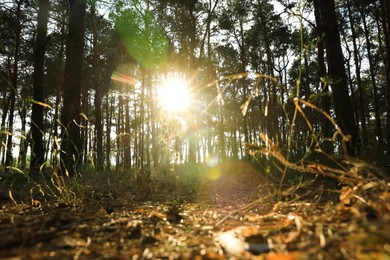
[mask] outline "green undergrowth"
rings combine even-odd
[[[29,175],[20,170],[8,169],[0,172],[0,201],[13,201],[13,203],[42,203],[50,201],[54,201],[70,205],[89,203],[96,206],[102,201],[111,200],[121,200],[125,198],[128,202],[135,203],[145,201],[167,201],[198,202],[202,200],[206,202],[212,202],[218,197],[225,196],[226,200],[231,200],[246,196],[254,199],[266,190],[276,198],[280,200],[289,200],[311,194],[315,191],[322,196],[318,199],[325,200],[332,199],[345,184],[352,186],[355,184],[345,182],[338,171],[354,172],[358,175],[374,176],[370,173],[383,172],[375,168],[370,168],[370,164],[363,162],[350,162],[328,158],[317,154],[313,154],[302,160],[295,160],[289,165],[280,158],[255,156],[243,161],[229,161],[212,164],[191,163],[158,167],[150,170],[142,169],[127,171],[115,171],[97,172],[94,168],[86,167],[82,169],[77,177],[62,176],[47,167],[44,172],[36,176]],[[334,173],[337,178],[332,178],[323,174],[324,167],[328,167],[330,173]],[[231,194],[224,194],[224,190],[229,190]],[[307,168],[312,172],[303,172]]]

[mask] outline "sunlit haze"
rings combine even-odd
[[[163,109],[174,112],[181,111],[189,107],[191,101],[190,94],[188,91],[188,86],[184,78],[176,77],[170,77],[165,80],[162,85],[159,89],[159,101]]]

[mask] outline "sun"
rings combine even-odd
[[[175,112],[182,111],[188,108],[191,102],[191,97],[188,89],[188,85],[185,79],[180,77],[168,77],[159,88],[159,101],[163,108],[171,112]]]

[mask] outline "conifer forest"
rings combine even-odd
[[[354,259],[390,259],[390,2],[386,0],[185,0],[1,0],[0,5],[0,229],[0,259]]]

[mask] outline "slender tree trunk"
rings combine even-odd
[[[335,106],[335,110],[337,122],[344,134],[350,136],[350,140],[342,140],[343,150],[345,156],[349,155],[353,156],[356,155],[356,147],[358,136],[357,128],[348,91],[347,77],[344,65],[344,59],[341,46],[340,35],[337,22],[334,0],[319,0],[319,11],[324,29],[325,34],[324,36],[326,47],[326,55],[328,66],[328,73],[333,94],[333,98]]]
[[[376,141],[377,151],[378,155],[382,155],[383,151],[383,142],[382,127],[380,113],[379,104],[378,89],[375,76],[376,78],[374,67],[374,63],[371,51],[371,42],[369,36],[368,28],[367,25],[366,16],[363,9],[362,11],[361,9],[361,13],[364,31],[367,47],[367,55],[369,62],[369,68],[371,81],[374,100],[375,126],[376,124]]]
[[[58,146],[58,134],[60,117],[59,113],[61,98],[63,87],[63,65],[64,61],[65,41],[66,37],[65,30],[65,16],[63,14],[61,24],[61,37],[60,48],[57,57],[57,61],[55,71],[56,77],[55,81],[56,87],[55,108],[54,111],[53,134],[53,140],[52,145],[49,141],[47,150],[49,150],[49,145],[51,145],[52,160],[52,164],[54,168],[58,166],[58,157],[60,149]]]
[[[241,122],[240,118],[241,114],[237,111],[233,111],[234,115],[233,116],[231,131],[228,131],[231,133],[229,137],[231,139],[233,158],[238,160],[239,156],[239,150],[238,139],[241,139],[241,135],[240,131],[239,126]],[[232,90],[232,94],[233,104],[237,104],[237,90],[233,89]],[[221,99],[220,103],[222,123],[223,128],[225,124],[224,121],[224,112],[223,108],[222,99]],[[225,147],[225,140],[223,140],[223,147]],[[238,114],[238,116],[235,115]],[[238,137],[237,135],[238,132]]]
[[[124,114],[125,118],[124,127],[125,127],[124,144],[124,165],[126,169],[130,169],[131,167],[131,142],[130,123],[130,99],[128,95],[127,97],[126,95],[124,108],[125,110]]]
[[[82,99],[81,108],[80,114],[81,116],[81,111],[87,117],[86,119],[83,115],[80,119],[80,125],[83,127],[80,127],[80,139],[82,143],[81,148],[81,152],[79,156],[79,160],[83,166],[88,164],[89,144],[90,133],[89,129],[90,129],[87,118],[89,117],[89,97],[88,86],[85,81],[82,80],[81,86],[82,84],[81,101]]]
[[[247,52],[244,35],[244,28],[243,21],[240,20],[239,24],[240,26],[239,36],[236,36],[236,39],[239,46],[240,64],[240,72],[242,73],[246,71],[247,61]],[[246,112],[243,116],[243,125],[244,141],[249,144],[249,139],[248,120],[248,116]],[[249,97],[248,96],[248,90],[247,83],[243,78],[240,83],[240,87],[243,91],[243,103],[246,103]]]
[[[197,19],[194,14],[195,6],[198,0],[192,0],[188,5],[189,22],[190,24],[188,32],[188,48],[187,53],[189,61],[187,74],[187,78],[189,81],[189,85],[194,85],[194,80],[193,76],[195,73],[196,65],[195,61],[196,61],[195,53],[196,43],[196,31]],[[188,160],[191,164],[196,162],[196,147],[197,137],[195,132],[197,121],[195,114],[192,110],[190,113],[190,118],[188,122],[189,123],[189,127],[188,131],[191,132],[191,136],[189,139],[189,143]]]
[[[115,97],[111,97],[111,101],[109,98],[109,94],[107,92],[106,95],[106,120],[107,124],[106,129],[106,158],[107,168],[110,169],[111,169],[111,136],[112,122],[112,118],[114,113],[114,109]]]
[[[276,94],[277,96],[276,89],[276,82],[271,80],[271,90],[269,94],[269,102],[268,107],[271,109],[268,109],[268,118],[269,124],[268,134],[270,138],[276,139],[280,140],[279,131],[277,131],[278,127],[278,122],[277,118],[278,116],[276,112],[277,103]],[[261,22],[262,26],[262,32],[264,40],[266,52],[267,60],[267,74],[273,78],[274,78],[274,68],[273,57],[271,47],[271,40],[269,36],[268,27],[266,20],[264,15],[260,15]]]
[[[212,68],[212,57],[211,36],[211,23],[213,19],[213,15],[217,6],[219,2],[219,0],[214,1],[214,6],[212,6],[212,0],[209,0],[209,7],[206,26],[206,30],[201,46],[203,46],[206,39],[207,43],[206,45],[207,51],[207,59],[208,73],[209,71],[208,78],[209,76],[208,81],[210,81],[211,82],[215,75],[213,75]],[[207,136],[206,146],[207,148],[207,153],[204,159],[206,158],[210,158],[214,155],[213,142],[213,133],[210,131],[208,131]],[[208,125],[212,125],[212,117],[210,114],[206,113],[205,114],[207,122]],[[204,47],[201,47],[201,51],[203,51]],[[201,53],[200,58],[204,57]]]
[[[66,46],[66,55],[64,87],[64,96],[61,120],[62,126],[62,140],[61,169],[63,174],[68,172],[70,176],[74,176],[79,165],[82,148],[82,140],[80,140],[81,105],[80,100],[82,85],[82,69],[83,59],[84,37],[84,21],[86,9],[86,0],[69,0],[70,5],[69,26],[68,36]]]
[[[99,57],[98,34],[98,22],[96,12],[96,2],[92,1],[91,6],[91,22],[92,32],[93,60],[93,83],[95,90],[94,104],[96,137],[95,139],[96,147],[96,169],[102,172],[104,163],[103,154],[103,131],[101,105],[101,98],[102,100],[101,93],[100,76],[101,74],[99,70]]]
[[[45,157],[45,149],[43,141],[43,135],[44,131],[43,127],[44,121],[43,106],[39,103],[44,103],[44,88],[43,84],[44,70],[44,59],[47,36],[47,27],[49,11],[49,0],[40,0],[39,3],[37,34],[34,51],[34,62],[33,85],[33,97],[34,101],[32,107],[31,124],[32,144],[32,148],[30,168],[30,172],[34,174],[38,173],[41,166],[43,165]]]
[[[151,81],[150,76],[151,78],[150,70],[146,68],[145,73],[146,78],[145,83],[146,101],[145,118],[144,123],[145,121],[145,135],[146,139],[145,144],[146,149],[145,150],[145,155],[146,167],[149,172],[150,172],[151,166],[151,155],[150,151],[151,135],[151,124],[150,115],[151,103],[153,102],[151,98]]]
[[[152,166],[156,168],[158,164],[158,160],[157,158],[158,154],[157,150],[155,134],[154,106],[155,100],[153,94],[153,85],[152,74],[150,69],[147,70],[148,84],[148,101],[149,99],[148,106],[148,127],[149,139],[148,143],[151,143],[148,147],[149,155],[148,154],[149,170]]]
[[[95,117],[96,123],[95,121],[96,135],[96,166],[98,171],[102,171],[104,166],[103,149],[103,128],[102,119],[101,104],[102,106],[101,97],[101,88],[99,82],[100,81],[97,81],[95,87]],[[99,75],[100,77],[100,72]]]
[[[10,105],[9,112],[8,125],[8,129],[9,133],[11,133],[13,133],[14,119],[16,97],[16,95],[17,90],[16,89],[17,79],[17,75],[13,75],[12,78],[12,87],[10,95]],[[10,166],[12,165],[13,161],[12,150],[13,138],[12,134],[7,135],[7,147],[6,152],[5,167]],[[14,71],[18,72],[17,71],[17,68],[14,67]]]
[[[145,156],[144,158],[145,152],[145,127],[144,129],[145,121],[145,91],[146,85],[145,74],[143,70],[142,75],[141,95],[140,100],[140,108],[139,133],[139,159],[140,165],[138,166],[142,169],[144,166],[144,162]]]
[[[150,103],[150,111],[149,115],[151,127],[151,143],[152,155],[153,167],[156,169],[159,165],[159,153],[160,155],[159,147],[157,141],[158,132],[157,129],[156,124],[157,120],[156,113],[156,106],[155,102],[157,94],[155,91],[153,91],[152,85],[154,84],[150,83],[149,86],[149,91],[150,99],[149,97]],[[152,76],[150,71],[148,71],[148,77],[151,77],[149,81],[152,81]]]
[[[317,55],[318,67],[318,71],[319,77],[321,81],[321,95],[322,93],[321,99],[322,109],[328,114],[330,114],[331,99],[329,91],[329,86],[325,83],[326,73],[327,75],[325,60],[325,46],[323,38],[325,34],[324,29],[321,18],[318,3],[319,0],[315,0],[314,2],[315,18],[317,26],[317,48],[318,52]],[[332,135],[332,124],[327,118],[323,116],[321,123],[324,138],[330,138]],[[322,149],[328,154],[333,154],[334,150],[332,143],[324,141]]]
[[[352,77],[351,64],[351,57],[352,57],[351,53],[352,53],[348,45],[345,46],[346,51],[348,55],[346,58],[346,70],[348,86],[349,86],[351,94],[351,102],[353,109],[355,117],[358,122],[359,114],[359,110],[358,103],[356,99],[354,84]],[[357,142],[356,146],[356,150],[358,155],[360,155],[362,146],[361,145],[361,139],[359,134],[358,144]],[[348,41],[347,41],[346,37],[343,36],[344,43],[347,44]]]
[[[15,28],[15,43],[13,61],[11,76],[11,83],[9,112],[8,125],[8,132],[13,133],[14,120],[15,106],[17,92],[18,78],[19,56],[21,40],[21,15],[22,13],[21,8],[24,0],[17,1]],[[7,146],[6,155],[5,166],[11,166],[13,161],[12,151],[13,141],[13,137],[11,133],[7,139]]]
[[[219,159],[223,161],[226,159],[226,155],[225,138],[225,132],[224,119],[223,110],[222,99],[220,99],[219,104],[219,110],[218,108],[219,114],[219,125],[218,129],[219,135],[219,154],[220,158]]]
[[[23,102],[22,106],[19,111],[20,118],[21,122],[21,133],[22,137],[20,139],[19,150],[18,163],[20,168],[24,169],[26,168],[27,158],[27,150],[29,142],[29,134],[26,133],[26,126],[27,122],[26,118],[27,114],[27,108],[25,103]]]
[[[386,75],[386,89],[385,87],[386,93],[386,106],[387,104],[386,111],[386,120],[387,124],[386,129],[387,152],[390,153],[390,4],[388,0],[382,0],[380,1],[381,5],[381,9],[382,11],[381,13],[383,30],[384,34],[386,51],[385,61]]]
[[[343,40],[346,45],[345,48],[347,55],[345,58],[345,63],[347,79],[347,84],[349,88],[349,90],[351,94],[351,104],[353,109],[354,117],[357,122],[357,125],[359,125],[359,108],[357,100],[355,93],[356,93],[355,86],[352,76],[352,72],[351,63],[352,52],[349,47],[347,38],[346,38],[344,34],[343,33],[342,38]],[[362,146],[361,145],[361,141],[360,128],[357,128],[357,133],[358,137],[356,146],[355,151],[356,151],[356,155],[360,155]]]
[[[8,113],[10,100],[7,97],[7,95],[4,91],[3,96],[3,104],[2,111],[3,113],[1,117],[1,127],[0,138],[1,144],[2,144],[6,143],[7,135],[5,134],[6,128],[6,117]],[[1,158],[1,165],[5,165],[6,149],[7,148],[3,145],[1,145],[0,148],[1,154],[0,152]]]
[[[135,98],[132,101],[134,105],[133,104],[135,122],[134,127],[134,145],[133,160],[133,164],[135,167],[135,169],[138,169],[140,167],[139,156],[139,137],[141,133],[140,134],[139,123],[140,119],[137,119],[137,112],[138,114],[137,105],[137,99],[136,101]]]
[[[117,136],[116,141],[116,166],[118,170],[118,168],[122,162],[122,156],[121,158],[123,139],[123,102],[123,98],[122,96],[118,96],[118,109],[116,113],[117,115],[117,119],[116,132]]]
[[[358,108],[359,113],[358,113],[360,120],[362,131],[362,146],[364,147],[367,143],[367,132],[366,113],[364,104],[364,100],[365,98],[362,83],[360,72],[360,58],[359,51],[356,40],[357,38],[356,32],[355,25],[351,9],[351,3],[347,3],[348,13],[352,35],[353,50],[354,56],[355,71],[358,91],[358,104],[359,110]]]

